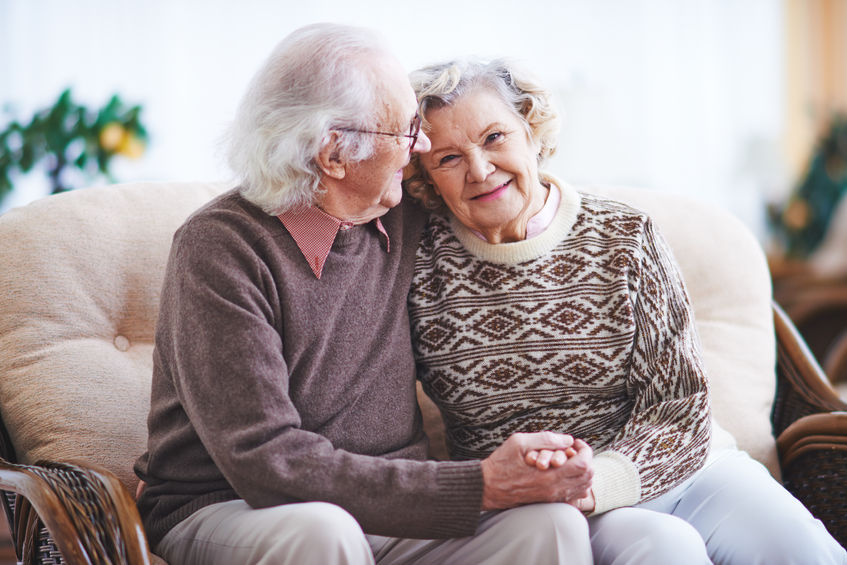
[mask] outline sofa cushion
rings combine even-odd
[[[0,273],[0,412],[16,449],[19,463],[33,463],[41,459],[95,463],[110,469],[133,494],[137,480],[131,466],[145,448],[152,364],[153,331],[158,310],[160,286],[173,233],[190,213],[226,187],[219,184],[138,183],[80,190],[52,196],[0,215],[0,241],[4,242]]]

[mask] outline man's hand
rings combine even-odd
[[[586,443],[567,435],[550,432],[540,432],[527,434],[514,434],[481,463],[484,483],[482,510],[504,509],[530,503],[575,501],[589,496],[593,474],[591,449]],[[550,458],[559,461],[560,457],[554,457],[556,451],[565,452],[569,447],[577,452],[558,466],[541,470],[533,463],[529,466],[527,456],[532,450],[541,453],[543,449],[551,452]]]

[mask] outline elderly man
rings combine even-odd
[[[371,34],[361,29],[323,24],[299,29],[283,41],[255,77],[239,109],[230,139],[230,159],[241,185],[200,209],[176,232],[163,288],[156,340],[148,448],[135,467],[146,486],[138,502],[153,549],[173,565],[265,563],[591,563],[586,521],[572,505],[550,502],[583,497],[591,482],[590,451],[586,448],[560,466],[542,470],[525,462],[527,455],[569,449],[573,438],[550,433],[515,435],[484,461],[426,462],[427,443],[417,406],[406,299],[425,213],[401,200],[402,171],[412,152],[429,150],[430,142],[420,130],[415,98],[402,67]]]

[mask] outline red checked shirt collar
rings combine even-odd
[[[338,231],[353,228],[353,223],[340,220],[314,206],[302,211],[286,212],[277,216],[291,235],[317,278],[320,279],[322,271]],[[390,251],[389,237],[379,217],[372,221],[379,232],[383,235],[386,253]]]

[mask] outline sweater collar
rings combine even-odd
[[[281,221],[292,237],[318,280],[319,279],[338,232],[354,227],[353,223],[341,220],[328,214],[315,205],[304,210],[289,211],[277,216]],[[375,218],[372,222],[382,237],[386,252],[390,252],[390,242],[388,234],[379,218]]]
[[[552,219],[542,231],[534,236],[522,241],[497,244],[491,244],[476,235],[448,212],[449,221],[455,235],[468,251],[480,259],[503,264],[516,264],[535,259],[549,252],[566,237],[575,223],[581,204],[581,197],[573,187],[548,174],[541,173],[542,181],[549,184],[558,188],[560,197],[557,208]],[[542,224],[548,222],[543,219]]]

